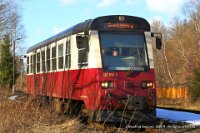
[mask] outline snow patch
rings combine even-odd
[[[10,96],[9,99],[10,100],[17,100],[15,99],[19,96],[17,95],[12,95],[14,96]]]
[[[179,121],[183,122],[190,123],[193,125],[200,125],[200,114],[191,113],[187,112],[178,111],[174,111],[163,109],[156,109],[157,117],[160,118],[169,120],[177,122]]]

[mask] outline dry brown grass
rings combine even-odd
[[[72,132],[70,133],[77,132],[86,133],[90,132],[101,133],[113,133],[118,132],[127,133],[132,132],[125,129],[121,129],[107,125],[96,123],[85,124],[81,122],[78,118],[71,117],[67,115],[59,115],[52,111],[52,110],[51,106],[41,106],[41,102],[38,99],[38,97],[29,96],[23,93],[16,93],[18,96],[16,100],[10,100],[9,98],[11,95],[12,91],[10,90],[4,90],[0,89],[0,133],[65,133]],[[145,132],[147,133],[159,131],[156,129],[149,129]]]
[[[171,99],[173,98],[161,98],[157,99],[157,106],[160,107],[172,108],[176,109],[180,109],[192,111],[200,112],[200,100],[194,101],[192,101],[192,100],[188,98],[188,99],[177,98]]]
[[[51,111],[51,107],[49,106],[44,107],[46,106],[41,107],[41,105],[37,100],[36,102],[35,97],[25,95],[24,93],[16,94],[21,96],[18,96],[17,100],[10,100],[9,97],[11,93],[8,93],[10,92],[6,90],[2,91],[1,89],[0,96],[0,132],[3,133],[30,132],[34,132],[32,133],[39,132],[50,132],[55,133],[59,132],[58,129],[61,132],[66,132],[70,130],[70,128],[74,130],[76,130],[76,128],[72,125],[79,125],[79,121],[74,120],[76,119],[71,119],[68,117],[61,115],[59,115]]]
[[[12,91],[7,89],[5,90],[0,89],[0,133],[18,133],[16,132],[23,133],[57,133],[80,132],[84,133],[91,132],[116,132],[117,129],[113,128],[110,128],[100,124],[90,124],[88,125],[83,123],[77,118],[72,117],[67,115],[60,115],[52,111],[52,107],[50,105],[46,106],[41,106],[41,102],[36,99],[38,99],[37,97],[29,96],[23,93],[16,93],[18,96],[16,100],[10,100],[9,98],[11,95]]]

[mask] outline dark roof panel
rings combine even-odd
[[[95,18],[96,19],[87,20],[74,26],[59,33],[37,44],[31,47],[27,50],[27,53],[37,50],[39,48],[46,46],[63,38],[68,36],[82,32],[88,33],[90,29],[91,30],[110,30],[105,27],[105,24],[110,23],[121,23],[122,20],[120,20],[121,15],[115,15],[111,16],[106,16]],[[132,23],[137,24],[137,29],[132,29],[135,30],[150,31],[150,26],[148,22],[145,19],[137,17],[131,16],[122,16],[123,18],[123,22],[128,23]]]

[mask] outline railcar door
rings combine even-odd
[[[79,96],[82,91],[83,87],[86,82],[85,80],[86,80],[84,72],[85,72],[87,67],[88,67],[88,60],[89,44],[89,40],[87,35],[77,35],[76,38],[76,44],[78,51],[78,63],[78,67],[75,74],[76,75],[73,80],[73,92],[74,90],[76,91],[75,94],[78,98]]]
[[[71,88],[72,84],[71,77],[72,73],[70,69],[71,67],[71,51],[72,53],[71,48],[71,37],[68,37],[66,40],[65,46],[63,46],[65,55],[64,60],[65,58],[64,63],[64,69],[63,76],[64,78],[62,80],[63,87],[62,88],[62,92],[63,96],[61,97],[66,97],[70,99],[72,95],[72,86]]]

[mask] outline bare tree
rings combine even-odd
[[[20,31],[24,31],[23,26],[21,24],[21,15],[19,3],[18,3],[14,0],[0,0],[0,32],[1,30],[0,35],[1,37],[5,35],[5,34],[9,34],[13,40],[22,36],[24,37],[23,32]]]
[[[188,63],[186,69],[187,67],[187,72],[188,72],[186,76],[188,80],[190,80],[194,69],[200,66],[200,57],[199,59],[200,53],[200,45],[199,47],[200,37],[200,1],[198,0],[192,0],[186,4],[184,8],[185,13],[186,17],[187,17],[185,26],[186,30],[186,32],[184,32],[184,46],[190,46],[184,49],[186,50],[188,55],[187,56]]]
[[[170,70],[169,64],[166,51],[167,48],[166,47],[167,41],[169,37],[167,29],[163,23],[161,21],[157,20],[154,19],[151,24],[151,28],[152,32],[155,32],[162,33],[163,39],[162,37],[163,44],[162,49],[163,50],[159,51],[154,48],[154,55],[155,63],[156,75],[159,86],[165,86],[170,83],[173,84],[174,84],[174,80]],[[169,79],[171,80],[168,80]]]
[[[15,43],[17,42],[15,41],[20,39],[18,38],[22,38],[21,40],[25,39],[21,37],[24,33],[23,30],[23,26],[21,24],[21,13],[19,9],[20,9],[19,3],[16,3],[20,1],[10,0],[0,0],[0,42],[1,42],[2,42],[3,38],[5,35],[9,36],[10,40],[10,42],[12,45],[13,46],[11,50],[13,51],[13,63],[12,61],[13,67],[13,78],[15,77],[14,75],[14,71],[16,66],[15,61],[16,63],[15,49],[22,46],[16,45],[15,47],[15,44],[21,44],[19,43]],[[0,58],[0,64],[1,62],[1,56]],[[15,81],[14,79],[13,81]]]
[[[153,20],[151,26],[153,32],[161,32],[163,35],[163,46],[161,51],[156,51],[155,47],[154,49],[155,66],[156,70],[157,81],[161,87],[164,83],[165,87],[168,84],[175,85],[179,84],[184,85],[188,85],[188,81],[189,81],[194,69],[200,66],[200,30],[200,0],[191,0],[191,1],[187,3],[183,10],[184,10],[185,15],[185,19],[181,19],[177,17],[171,20],[171,22],[167,28],[165,27],[163,23],[157,20]]]

